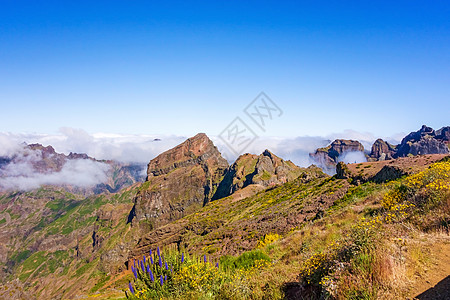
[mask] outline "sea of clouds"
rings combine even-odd
[[[57,152],[67,154],[71,152],[84,153],[99,160],[114,160],[126,163],[140,163],[144,165],[159,154],[181,143],[188,138],[187,136],[165,135],[148,135],[116,134],[102,133],[90,134],[83,130],[65,127],[60,129],[58,134],[0,133],[0,157],[9,157],[16,155],[15,163],[4,164],[0,170],[0,186],[4,189],[14,189],[27,190],[39,187],[44,184],[59,185],[68,184],[79,187],[90,187],[106,181],[109,164],[88,160],[69,160],[63,167],[61,171],[45,174],[37,173],[32,166],[32,159],[39,159],[39,153],[24,155],[24,144],[40,143],[45,146],[50,145],[54,147]],[[307,136],[290,138],[270,137],[259,137],[239,154],[248,153],[261,154],[266,148],[283,159],[290,160],[299,166],[306,167],[316,162],[310,158],[309,153],[314,152],[317,148],[326,146],[335,139],[340,138],[359,140],[368,151],[377,137],[371,134],[349,130],[322,137],[318,136]],[[238,157],[218,136],[209,136],[212,140],[224,157],[231,163]],[[365,158],[363,152],[351,152],[341,156],[339,160],[347,163],[362,162]],[[392,143],[398,143],[401,135],[384,139]],[[17,155],[23,155],[22,159],[17,159]]]

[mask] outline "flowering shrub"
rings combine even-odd
[[[279,234],[275,233],[269,233],[265,235],[264,235],[263,239],[261,239],[258,243],[257,248],[263,248],[268,245],[280,239],[281,237]]]
[[[199,263],[194,261],[190,261],[190,262],[181,267],[179,271],[174,275],[174,283],[179,288],[183,290],[198,290],[205,291],[213,289],[219,286],[224,279],[223,274],[219,271],[218,264],[215,266],[209,263]]]
[[[395,216],[406,216],[405,212],[409,207],[420,206],[425,207],[436,202],[436,200],[441,199],[443,194],[450,191],[450,162],[439,162],[433,164],[426,170],[409,176],[399,185],[395,186],[385,194],[381,203],[385,209],[395,213]]]
[[[353,226],[348,234],[338,242],[334,242],[327,247],[325,251],[315,253],[303,262],[299,275],[299,280],[304,284],[316,286],[321,289],[322,295],[326,298],[330,296],[337,297],[337,293],[346,290],[361,296],[360,291],[351,289],[366,284],[370,286],[370,282],[352,282],[358,276],[372,280],[374,257],[373,250],[376,246],[374,244],[382,226],[403,221],[415,212],[414,208],[426,205],[434,199],[438,202],[442,199],[444,194],[450,192],[450,162],[440,162],[432,165],[425,171],[409,176],[399,182],[392,182],[387,185],[390,189],[385,193],[381,201],[382,208],[376,216],[367,219],[363,217],[358,223]],[[404,239],[396,238],[396,243],[404,243]],[[373,286],[362,293],[372,293]],[[350,293],[343,298],[351,297]]]
[[[150,250],[148,257],[143,256],[142,260],[134,261],[131,268],[134,278],[134,284],[130,282],[129,285],[129,290],[126,294],[128,299],[144,299],[159,298],[174,289],[173,278],[185,261],[184,254],[178,255],[178,253],[171,253],[165,257],[158,247],[155,253]]]
[[[134,262],[132,268],[134,282],[130,282],[126,293],[127,299],[160,299],[166,297],[177,297],[181,298],[190,297],[200,297],[207,294],[210,299],[216,297],[220,299],[231,294],[233,298],[245,297],[251,289],[248,284],[248,279],[256,275],[257,270],[264,268],[270,264],[270,258],[259,250],[246,252],[237,257],[227,256],[221,258],[220,262],[210,262],[206,256],[198,257],[192,257],[176,251],[165,255],[157,248],[156,254],[150,251],[148,256]]]
[[[334,259],[335,253],[330,251],[326,253],[324,252],[320,252],[316,253],[309,258],[304,262],[300,271],[299,276],[302,280],[306,281],[307,284],[315,283],[319,283],[326,274],[328,274],[331,264],[332,260]]]

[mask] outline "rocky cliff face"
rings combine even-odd
[[[142,186],[136,197],[134,206],[130,216],[134,224],[145,221],[151,228],[155,228],[177,219],[200,208],[211,200],[228,167],[228,163],[221,155],[210,139],[205,134],[200,133],[172,149],[164,152],[149,162],[147,172],[147,180]]]
[[[395,155],[396,151],[396,147],[381,139],[377,139],[372,146],[371,150],[370,157],[377,160],[388,160],[392,159]]]
[[[215,199],[219,199],[227,196],[251,184],[258,184],[265,187],[273,185],[282,184],[291,181],[299,176],[301,172],[301,168],[300,168],[290,161],[286,161],[278,157],[268,150],[265,150],[262,154],[258,155],[250,154],[245,154],[240,156],[227,171],[225,176],[213,198]]]
[[[153,230],[143,233],[137,244],[130,252],[128,261],[131,266],[133,261],[157,247],[183,249],[190,253],[207,253],[212,256],[218,257],[222,255],[237,254],[247,250],[255,249],[260,238],[266,234],[275,232],[280,234],[284,234],[293,228],[307,222],[321,217],[326,209],[332,205],[334,201],[345,194],[349,185],[348,180],[325,180],[330,177],[324,173],[317,167],[311,166],[307,168],[298,168],[300,172],[298,177],[287,183],[271,188],[267,188],[263,191],[242,197],[238,194],[243,191],[262,186],[252,184],[237,191],[228,197],[212,201],[194,213]],[[256,161],[260,158],[268,157],[266,151],[259,156],[247,154],[242,156],[239,160]],[[333,193],[317,193],[317,190],[328,190],[331,184],[336,186]],[[251,169],[256,169],[256,162]]]
[[[350,140],[338,139],[334,141],[328,146],[323,148],[316,149],[315,153],[310,153],[310,157],[314,159],[318,164],[327,168],[334,168],[338,161],[339,156],[346,152],[353,152],[358,151],[363,152],[364,148],[362,144],[358,141]]]
[[[412,132],[404,138],[399,146],[397,151],[395,155],[397,157],[404,157],[408,155],[442,154],[450,153],[448,145],[449,141],[450,131],[450,127],[445,127],[440,129],[437,133],[430,127],[423,125],[421,129],[415,132]]]

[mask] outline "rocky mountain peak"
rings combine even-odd
[[[400,145],[398,146],[398,150],[395,157],[403,157],[409,155],[441,154],[446,154],[450,152],[448,147],[448,143],[450,135],[449,128],[445,127],[439,130],[438,129],[438,134],[430,127],[423,125],[419,131],[413,132],[409,134],[402,140]]]
[[[157,227],[179,218],[201,207],[211,200],[215,191],[227,168],[228,164],[210,139],[203,133],[199,133],[173,148],[166,151],[150,161],[147,171],[147,179],[136,197],[132,213],[133,222],[147,220],[151,227]]]
[[[444,142],[448,144],[450,141],[450,126],[448,126],[440,129],[435,132],[436,134],[436,138],[443,141]]]
[[[34,151],[37,150],[41,151],[43,155],[49,156],[47,155],[52,155],[56,154],[56,152],[54,148],[50,145],[46,146],[41,145],[43,144],[36,143],[35,144],[31,144],[27,145],[27,148]]]
[[[265,149],[262,154],[264,156],[266,156],[272,159],[274,156],[275,158],[275,155],[267,149]]]
[[[199,133],[193,137],[189,138],[184,142],[152,159],[148,165],[147,174],[147,180],[152,177],[166,174],[175,169],[181,167],[198,164],[205,162],[215,164],[225,168],[228,167],[227,161],[223,158],[221,154],[207,135],[203,133]]]
[[[228,169],[224,178],[220,184],[216,193],[214,199],[225,197],[243,188],[252,184],[257,184],[265,187],[267,186],[285,183],[298,177],[303,170],[290,161],[286,161],[266,149],[261,155],[247,154],[249,153],[241,155]]]
[[[314,159],[318,164],[323,166],[327,168],[334,169],[338,161],[339,156],[346,152],[353,152],[357,151],[364,152],[364,147],[359,141],[342,139],[335,139],[329,146],[322,148],[318,148],[314,153],[310,153],[310,157]]]
[[[392,159],[395,154],[396,150],[396,146],[394,146],[387,142],[382,139],[377,139],[372,146],[371,150],[370,157],[377,160],[387,160]]]

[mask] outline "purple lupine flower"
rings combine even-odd
[[[171,262],[171,266],[170,269],[172,275],[173,273],[173,266]]]
[[[144,254],[143,256],[143,261],[145,265],[146,263],[146,258]]]
[[[184,253],[182,253],[181,262],[182,264],[184,261]]]
[[[219,262],[216,263],[216,267],[218,270],[219,266]]]
[[[154,281],[154,277],[152,272],[148,264],[147,266],[147,273],[148,273],[150,278],[153,283]]]
[[[149,268],[149,273],[151,281],[154,282],[155,281],[154,276],[151,270]]]
[[[129,282],[129,287],[130,291],[134,296],[134,290],[132,285],[131,282]]]
[[[162,275],[160,275],[160,282],[161,286],[163,286],[164,280]]]
[[[153,257],[152,259],[153,256],[151,248],[149,251],[149,255],[151,264],[153,264]]]
[[[167,275],[165,275],[164,280],[167,281]]]
[[[134,268],[136,268],[136,261],[134,259]]]
[[[166,270],[169,270],[168,265],[166,260],[165,262],[165,266]]]
[[[163,265],[162,263],[162,259],[160,255],[159,257],[159,265],[161,269]]]
[[[137,273],[136,268],[133,268],[132,266],[132,271],[134,275],[135,279],[137,279]]]
[[[157,247],[157,255],[160,256],[161,256],[160,253],[160,249],[161,248]]]
[[[142,261],[140,262],[141,266],[142,272],[145,272],[145,270],[143,262]]]
[[[204,263],[208,262],[207,261],[206,255],[204,255],[203,259],[204,257]]]

